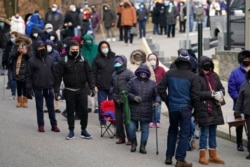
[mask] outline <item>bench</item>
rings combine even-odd
[[[231,139],[231,127],[245,126],[244,127],[244,128],[247,136],[248,133],[245,120],[244,118],[244,114],[241,114],[241,118],[237,118],[235,119],[234,115],[228,115],[227,118],[227,122],[229,126],[229,135]]]

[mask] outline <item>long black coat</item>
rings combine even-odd
[[[14,76],[15,80],[23,82],[25,82],[26,75],[27,69],[27,67],[28,61],[31,56],[30,52],[27,54],[23,55],[21,62],[21,66],[20,67],[18,75],[16,72],[16,65],[18,57],[18,53],[15,54],[13,64],[13,68]]]

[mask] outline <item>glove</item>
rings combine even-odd
[[[158,108],[161,104],[157,102],[155,103],[153,103],[153,107],[157,108],[157,106]]]
[[[135,96],[134,99],[135,102],[140,103],[141,103],[142,100],[140,96]]]
[[[234,114],[235,119],[240,118],[241,118],[241,113],[239,111],[235,111]]]
[[[132,27],[136,27],[136,23],[132,25],[134,26]]]
[[[90,91],[90,96],[93,97],[95,96],[95,90],[94,89]]]
[[[60,96],[60,93],[58,92],[54,92],[54,97],[56,101],[58,101]]]
[[[76,26],[78,27],[76,28],[80,30],[81,28],[81,26]]]
[[[214,93],[213,98],[218,101],[219,101],[220,103],[223,98],[223,92],[222,91],[218,91]]]
[[[34,98],[34,94],[32,89],[28,89],[27,92],[27,97],[28,99],[32,99],[33,96]]]

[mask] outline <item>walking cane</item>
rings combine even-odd
[[[154,122],[156,130],[156,155],[160,154],[159,153],[158,148],[158,130],[156,118],[156,106],[153,105],[154,118]]]

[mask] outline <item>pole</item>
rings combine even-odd
[[[185,43],[186,49],[190,49],[189,46],[190,46],[189,41],[189,30],[190,32],[189,26],[190,22],[189,24],[190,20],[189,16],[190,14],[190,0],[186,0],[186,12],[187,10],[186,15],[186,45]]]
[[[246,50],[250,50],[250,28],[249,30],[250,22],[250,1],[248,0],[246,0],[245,3],[246,3],[245,6],[245,34],[244,32],[245,36],[245,48]]]
[[[226,43],[227,47],[226,45],[226,50],[231,50],[231,34],[230,36],[231,32],[231,25],[230,21],[231,9],[230,8],[231,0],[228,0],[227,5],[227,41],[226,39],[227,42]]]
[[[203,45],[202,41],[203,31],[203,25],[201,20],[199,20],[198,23],[198,62],[199,60],[203,53],[202,54]]]

